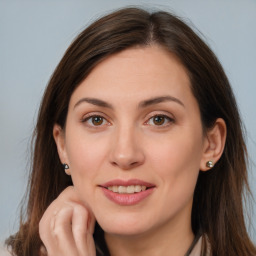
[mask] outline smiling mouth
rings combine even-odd
[[[123,186],[119,186],[115,185],[113,186],[108,186],[107,189],[115,193],[122,194],[132,194],[141,192],[146,190],[148,188],[144,185],[135,185]]]
[[[135,205],[139,203],[148,197],[155,191],[156,185],[142,180],[137,179],[123,180],[119,179],[114,179],[98,186],[101,187],[102,191],[107,198],[116,204],[123,206],[130,206]]]

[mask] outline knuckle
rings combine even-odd
[[[77,211],[75,212],[85,217],[87,217],[89,214],[87,209],[83,206],[79,204],[75,204],[74,207],[74,211]]]
[[[69,186],[67,187],[63,190],[59,196],[59,198],[65,198],[72,193],[74,193],[74,189],[73,186]]]
[[[43,219],[41,219],[39,223],[39,237],[40,235],[41,239],[44,239],[46,235],[46,229],[47,225]]]

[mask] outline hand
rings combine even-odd
[[[74,187],[70,186],[65,189],[51,204],[47,209],[39,223],[39,234],[45,246],[48,256],[95,256],[96,254],[95,246],[93,236],[95,221],[93,214],[81,203]],[[44,254],[42,249],[41,254]]]

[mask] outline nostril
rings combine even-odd
[[[116,167],[120,167],[118,168],[125,170],[129,170],[136,167],[140,165],[140,163],[136,161],[131,162],[127,161],[122,161],[116,162],[118,161],[114,161],[110,163],[112,164],[112,165]]]
[[[136,147],[130,147],[126,146],[128,147],[114,147],[112,151],[109,155],[109,160],[112,166],[118,166],[120,169],[127,170],[134,168],[144,163],[145,157],[142,150],[140,148]]]

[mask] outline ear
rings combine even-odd
[[[59,157],[62,164],[64,164],[64,163],[69,165],[68,157],[67,156],[65,140],[65,135],[64,131],[59,125],[55,124],[53,128],[53,136],[56,144]],[[68,169],[64,171],[67,172],[65,173],[70,174]]]
[[[214,165],[219,160],[223,152],[225,146],[226,136],[227,131],[226,130],[226,126],[225,122],[222,118],[218,118],[215,123],[213,127],[207,131],[204,140],[204,145],[202,158],[200,164],[200,170],[202,171],[206,171],[212,168],[208,166],[205,164],[209,161],[212,161]]]

